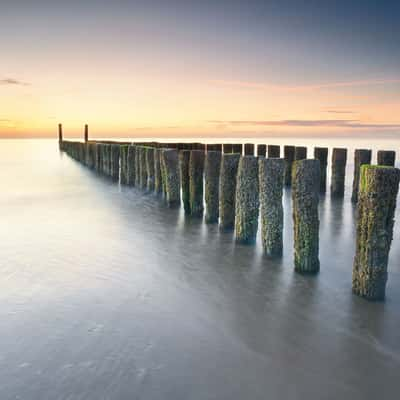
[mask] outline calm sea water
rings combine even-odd
[[[0,399],[52,400],[105,399],[197,400],[210,399],[353,399],[396,398],[400,387],[400,221],[396,222],[390,261],[386,303],[370,303],[351,294],[351,274],[354,249],[354,210],[350,202],[352,159],[350,154],[345,199],[332,201],[328,195],[320,201],[320,247],[321,273],[314,278],[293,273],[291,206],[290,191],[284,193],[285,222],[283,259],[272,261],[263,256],[259,242],[254,246],[236,245],[232,233],[220,233],[215,225],[208,226],[198,219],[185,218],[181,210],[168,210],[160,198],[112,183],[58,152],[57,143],[51,140],[2,140],[0,144],[1,211],[0,238]],[[287,141],[296,144],[399,149],[399,142],[300,140]]]

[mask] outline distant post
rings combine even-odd
[[[63,139],[63,137],[62,124],[60,124],[62,123],[58,124],[58,133],[59,143],[62,143]]]
[[[359,184],[360,176],[360,166],[366,164],[370,164],[371,162],[372,151],[367,149],[356,149],[354,153],[354,169],[353,188],[351,200],[353,203],[357,203],[358,199]]]
[[[337,197],[343,197],[345,188],[345,175],[347,159],[347,148],[334,148],[332,152],[332,167],[331,165],[332,170],[331,181],[331,195]]]
[[[396,155],[395,151],[391,151],[379,150],[377,154],[377,164],[379,165],[386,166],[390,166],[394,167],[395,163],[395,155]]]
[[[88,134],[89,136],[88,129],[88,124],[85,124],[84,133],[84,140],[86,144],[88,141]]]

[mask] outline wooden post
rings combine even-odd
[[[347,158],[347,149],[343,148],[334,148],[332,152],[332,162],[331,191],[331,195],[335,197],[343,197],[345,189],[345,177]]]
[[[307,158],[307,147],[300,146],[296,146],[295,148],[294,159],[295,161],[302,160]]]
[[[318,272],[320,267],[319,258],[319,226],[318,205],[319,199],[320,169],[319,160],[309,159],[297,161],[293,162],[292,189],[293,219],[294,225],[294,255],[295,271],[302,273],[314,273]]]
[[[85,124],[84,131],[84,140],[86,144],[88,141],[89,132],[88,131],[88,124]]]
[[[136,176],[135,171],[136,161],[135,163],[136,153],[136,146],[132,145],[128,145],[127,160],[127,184],[131,186],[133,186],[136,184],[135,180]]]
[[[314,158],[319,160],[320,162],[320,193],[325,193],[326,191],[326,178],[327,174],[328,154],[328,148],[322,147],[315,147],[314,150]]]
[[[266,254],[272,256],[278,256],[282,254],[283,244],[283,213],[282,196],[284,175],[285,163],[284,159],[276,158],[259,159],[260,204],[261,202],[261,220],[262,242]]]
[[[295,148],[296,147],[292,146],[285,145],[284,148],[285,169],[285,183],[286,187],[291,185],[292,173],[292,166],[294,159]]]
[[[223,144],[223,153],[226,154],[231,154],[233,151],[233,145],[231,144]]]
[[[247,155],[254,156],[254,144],[250,143],[246,143],[244,146],[244,155]]]
[[[239,162],[236,191],[235,231],[235,237],[238,242],[247,244],[255,242],[258,226],[259,204],[259,189],[258,166],[258,159],[256,156],[242,156]]]
[[[354,293],[370,300],[384,300],[387,278],[387,269],[389,253],[393,234],[394,219],[400,176],[400,170],[392,167],[362,165],[360,171],[360,182],[357,217],[356,244],[356,250],[353,267],[352,288]]]
[[[219,213],[219,182],[221,159],[221,151],[207,151],[206,155],[205,164],[205,196],[206,212],[205,219],[206,223],[218,223]]]
[[[189,168],[189,177],[190,199],[190,212],[192,216],[201,217],[203,214],[204,207],[203,204],[203,184],[204,162],[204,150],[192,150],[190,155]]]
[[[190,156],[191,150],[181,150],[179,153],[180,178],[181,181],[182,199],[185,214],[190,214],[191,211],[190,206],[190,189],[189,168]]]
[[[237,153],[241,155],[242,155],[243,147],[243,145],[241,144],[233,144],[232,147],[232,153]]]
[[[262,144],[258,144],[257,147],[257,156],[260,157],[266,157],[266,145]]]
[[[268,145],[268,158],[280,158],[280,146],[278,145]]]
[[[372,163],[371,162],[372,151],[371,150],[361,149],[356,149],[354,155],[354,169],[353,188],[351,200],[353,203],[357,203],[358,199],[359,184],[360,176],[360,169],[361,165],[368,164]]]
[[[235,222],[235,210],[236,188],[237,172],[240,158],[240,154],[223,154],[221,162],[220,175],[219,202],[219,206],[220,226],[222,230],[233,230]]]
[[[166,197],[167,201],[169,207],[176,207],[180,205],[180,189],[179,168],[179,164],[178,151],[175,149],[162,149],[162,169],[163,179],[165,182]]]
[[[62,123],[58,124],[58,138],[60,145],[63,141],[63,135],[62,124],[60,124]]]
[[[377,154],[377,161],[378,165],[389,166],[390,166],[394,167],[395,163],[395,155],[396,155],[395,151],[389,151],[379,150]]]

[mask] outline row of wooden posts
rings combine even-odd
[[[319,193],[325,192],[328,148],[315,148],[314,159],[307,159],[307,147],[284,146],[284,158],[280,158],[280,145],[258,145],[255,157],[253,144],[245,144],[242,156],[242,144],[158,143],[128,143],[105,141],[89,141],[85,134],[85,142],[60,140],[60,149],[87,166],[125,185],[135,186],[141,189],[163,194],[169,207],[176,207],[183,203],[185,214],[195,217],[203,217],[205,202],[205,219],[207,223],[219,223],[223,230],[234,230],[236,241],[243,243],[253,243],[256,238],[260,212],[262,245],[266,254],[272,256],[281,256],[283,248],[283,217],[282,194],[284,185],[292,187],[292,198],[294,233],[294,255],[295,271],[302,273],[315,273],[319,271],[319,222],[318,211]],[[392,238],[395,209],[400,177],[400,170],[393,167],[395,152],[383,151],[378,153],[378,166],[371,165],[371,150],[356,150],[352,202],[358,203],[356,249],[353,267],[353,292],[372,301],[385,298],[388,258]],[[347,149],[333,149],[331,189],[332,196],[343,196]]]

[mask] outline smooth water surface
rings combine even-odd
[[[294,274],[290,190],[284,193],[285,219],[283,259],[273,261],[263,256],[259,240],[255,246],[235,245],[232,233],[220,233],[217,226],[204,224],[201,220],[186,218],[181,210],[167,209],[162,199],[135,189],[122,187],[94,173],[58,151],[57,142],[48,140],[22,141],[2,140],[0,144],[1,211],[0,236],[0,399],[52,400],[105,399],[197,400],[210,399],[353,399],[397,398],[400,387],[400,227],[396,221],[390,260],[386,303],[371,303],[351,295],[351,273],[354,248],[354,210],[350,200],[352,153],[349,157],[345,199],[332,201],[328,193],[320,202],[320,250],[321,272],[315,277]],[[379,147],[389,149],[396,147],[386,143]]]

